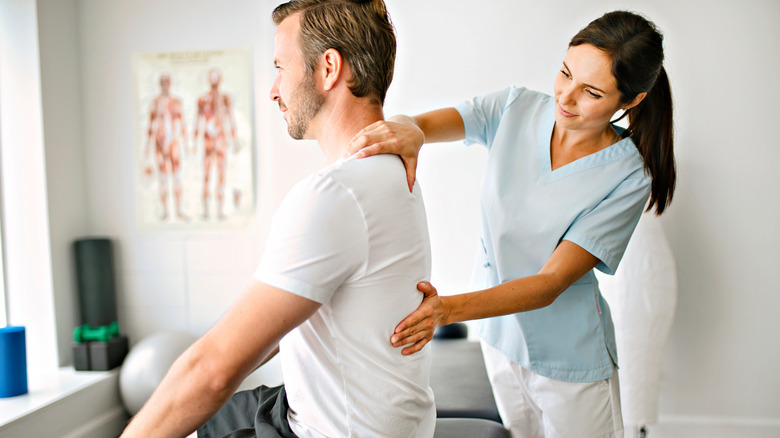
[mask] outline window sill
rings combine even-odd
[[[66,437],[117,436],[127,418],[120,400],[118,386],[119,369],[102,372],[88,372],[76,371],[72,368],[61,368],[47,371],[29,370],[28,375],[29,394],[7,398],[0,398],[0,436],[59,436]]]

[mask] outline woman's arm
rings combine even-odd
[[[556,249],[538,274],[509,281],[485,290],[449,296],[439,296],[429,282],[421,283],[418,287],[425,296],[420,306],[397,326],[390,342],[396,347],[412,344],[401,351],[405,355],[412,354],[422,349],[432,338],[436,327],[456,322],[506,315],[545,307],[553,303],[560,294],[599,263],[599,259],[574,243],[564,240]]]
[[[417,158],[423,143],[429,143],[461,140],[466,136],[463,121],[458,111],[453,108],[444,108],[412,117],[401,115],[394,116],[385,121],[378,121],[364,128],[355,135],[349,145],[347,155],[357,154],[357,158],[363,158],[374,155],[387,153],[399,155],[403,161],[407,172],[407,179],[411,192],[415,179]]]
[[[465,131],[463,119],[455,108],[449,107],[425,113],[414,117],[413,119],[417,125],[423,132],[425,136],[426,143],[445,142],[463,140],[465,137]]]

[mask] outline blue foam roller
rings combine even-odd
[[[25,335],[25,328],[20,326],[8,326],[0,329],[0,398],[12,397],[28,393]]]

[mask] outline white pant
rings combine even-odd
[[[503,353],[482,341],[483,355],[499,413],[506,428],[509,429],[513,438],[567,438],[571,437],[584,438],[623,438],[623,426],[620,405],[618,374],[615,368],[611,378],[595,382],[566,382],[546,378],[521,367],[508,359]]]

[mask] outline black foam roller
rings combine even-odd
[[[114,267],[112,243],[109,239],[101,238],[76,240],[74,244],[77,280],[82,323],[95,327],[108,325],[117,320],[116,296]]]

